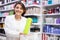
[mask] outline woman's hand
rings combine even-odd
[[[21,33],[18,34],[21,35],[25,35],[27,34]]]

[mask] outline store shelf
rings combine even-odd
[[[60,36],[60,34],[48,33],[43,32],[43,34],[47,34],[52,35]]]
[[[9,9],[7,10],[0,10],[0,12],[9,11],[14,9]]]
[[[48,23],[43,23],[46,25],[60,25],[60,24]]]
[[[15,3],[16,2],[18,2],[18,0],[14,1],[8,3],[2,4],[0,6],[4,6]]]
[[[5,28],[0,28],[0,29],[4,29]]]
[[[40,5],[34,4],[32,5],[25,5],[26,9],[28,7],[40,7]]]
[[[5,16],[0,16],[1,17],[7,17]]]
[[[46,16],[53,16],[60,15],[60,13],[54,13],[50,14],[43,14]]]
[[[26,14],[23,16],[29,16],[34,15],[35,16],[39,16],[41,15],[36,13],[34,14]]]
[[[60,3],[56,4],[49,4],[44,6],[44,5],[42,6],[46,7],[50,7],[60,5]]]
[[[41,25],[38,23],[32,23],[32,25]]]
[[[0,36],[2,36],[6,37],[6,35],[1,33],[0,32]]]

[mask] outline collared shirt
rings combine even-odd
[[[11,16],[7,16],[5,20],[5,28],[4,26],[5,33],[11,34],[14,35],[19,35],[19,33],[23,33],[23,31],[25,27],[27,18],[23,17],[21,17],[21,18],[18,22],[15,18],[15,15],[9,15]]]

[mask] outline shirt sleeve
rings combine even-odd
[[[5,20],[5,28],[4,26],[5,33],[10,34],[12,34],[15,35],[20,33],[11,29],[11,25],[8,17],[6,17]]]

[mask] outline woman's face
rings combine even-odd
[[[23,9],[21,5],[19,4],[18,3],[14,9],[15,13],[15,15],[21,16],[23,12]]]

